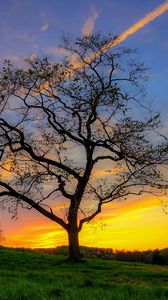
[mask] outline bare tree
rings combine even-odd
[[[62,61],[54,64],[45,59],[37,59],[29,62],[28,66],[21,69],[15,69],[8,60],[5,64],[0,75],[1,110],[0,123],[0,156],[1,160],[0,199],[2,208],[7,208],[16,216],[18,206],[29,209],[35,209],[48,218],[57,223],[68,233],[69,249],[69,259],[74,260],[80,260],[80,253],[78,236],[85,222],[89,222],[100,213],[104,204],[133,195],[138,196],[145,192],[154,193],[164,191],[167,187],[164,167],[167,163],[167,142],[159,131],[159,125],[160,119],[158,114],[153,115],[150,109],[145,106],[143,84],[146,79],[146,70],[143,64],[138,63],[133,60],[136,51],[120,47],[105,51],[111,37],[102,37],[98,34],[92,36],[80,38],[75,40],[64,38],[63,45],[65,56]]]

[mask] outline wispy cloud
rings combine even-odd
[[[49,54],[55,56],[65,56],[69,55],[69,51],[63,48],[59,47],[54,47],[56,48],[51,48],[47,49],[47,54]]]
[[[101,48],[98,52],[94,53],[88,57],[84,58],[86,62],[90,62],[101,55],[103,53],[114,47],[119,44],[125,40],[131,35],[132,35],[149,23],[161,15],[168,10],[168,0],[161,5],[153,10],[147,14],[141,19],[122,33],[119,37],[112,41],[108,43],[105,47]],[[91,15],[85,23],[81,31],[85,35],[89,35],[93,31],[94,25],[96,20],[99,15],[96,9],[92,7],[92,13]],[[53,55],[66,55],[65,50],[61,48],[53,48],[51,49],[47,52]],[[82,68],[85,64],[85,62],[78,62],[76,58],[75,57],[74,64],[74,70],[71,70],[71,72],[68,76],[68,77],[73,75],[75,71],[76,70]]]
[[[115,42],[117,44],[125,40],[128,36],[133,34],[153,20],[158,17],[162,14],[168,10],[168,1],[167,1],[152,11],[148,13],[145,17],[141,19],[127,30],[121,34]]]
[[[10,55],[6,56],[0,56],[1,61],[3,62],[5,60],[10,60],[11,63],[18,68],[24,68],[25,64],[25,62],[24,57],[20,56]]]
[[[40,32],[41,30],[42,32],[47,30],[49,26],[48,23],[46,23],[40,28]]]
[[[25,61],[27,62],[31,62],[35,60],[36,58],[37,60],[37,56],[36,53],[32,53],[31,55],[25,57]]]
[[[4,244],[9,245],[20,247],[24,246],[25,247],[35,248],[39,247],[46,248],[50,247],[54,247],[61,244],[66,244],[67,241],[65,232],[56,225],[54,223],[54,226],[49,224],[44,225],[39,223],[40,224],[36,223],[32,225],[34,226],[23,226],[19,231],[15,233],[11,236],[7,237]]]
[[[96,19],[99,17],[99,14],[95,7],[92,7],[91,10],[91,14],[87,20],[86,21],[81,30],[82,34],[83,35],[88,36],[92,34],[94,27]]]
[[[125,167],[123,166],[119,166],[111,168],[111,165],[109,165],[109,161],[105,163],[103,168],[99,168],[93,172],[93,182],[95,179],[95,177],[99,177],[106,176],[115,175],[120,173],[124,171],[125,169]],[[107,165],[108,162],[108,167]]]
[[[59,47],[54,47],[56,48],[51,48],[47,49],[47,54],[58,57],[69,57],[69,59],[72,65],[77,65],[78,63],[78,57],[74,52],[73,54],[69,51],[63,48]]]
[[[29,37],[28,33],[21,32],[17,34],[17,38],[23,41],[29,41],[30,37]]]
[[[128,38],[128,36],[132,35],[149,23],[161,15],[168,10],[168,0],[161,5],[150,12],[143,18],[141,19],[125,31],[117,38],[113,41],[109,42],[106,46],[101,49],[101,50],[87,58],[88,61],[92,61],[92,60],[100,55],[100,54],[105,52],[117,45],[119,44]]]

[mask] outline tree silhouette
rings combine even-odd
[[[163,167],[167,162],[167,142],[159,132],[159,115],[151,112],[150,108],[146,108],[144,98],[143,82],[146,78],[146,70],[144,65],[133,60],[136,51],[122,47],[116,47],[106,51],[106,47],[113,38],[96,35],[76,39],[64,38],[62,47],[66,55],[60,63],[50,63],[47,58],[30,61],[23,69],[16,69],[10,62],[6,61],[0,75],[0,97],[1,101],[0,132],[0,155],[1,161],[0,196],[1,206],[7,208],[15,216],[19,207],[36,210],[65,229],[68,234],[69,248],[69,259],[74,260],[80,259],[80,253],[78,236],[85,222],[89,222],[100,213],[103,205],[117,199],[124,199],[132,195],[140,195],[145,192],[155,193],[167,188],[167,183]]]

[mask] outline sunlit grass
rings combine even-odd
[[[54,255],[8,250],[0,250],[0,300],[51,300],[53,299],[74,300],[78,299],[83,300],[134,300],[163,300],[168,299],[168,267],[135,263],[126,263],[115,261],[109,261],[92,258],[82,263],[72,264],[65,261],[65,257],[60,255]]]

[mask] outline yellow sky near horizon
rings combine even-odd
[[[102,213],[89,224],[84,225],[83,229],[80,234],[80,244],[83,245],[93,247],[100,247],[117,249],[138,250],[143,250],[160,248],[164,248],[168,246],[167,236],[168,216],[163,211],[161,200],[153,196],[146,196],[142,198],[122,201],[111,203],[105,206]],[[29,225],[27,217],[25,220],[25,225],[22,221],[22,226],[15,233],[15,228],[12,235],[8,234],[3,244],[7,246],[17,247],[40,248],[48,248],[63,245],[67,245],[67,234],[61,227],[53,222],[48,220],[44,217],[39,220],[35,218]]]

